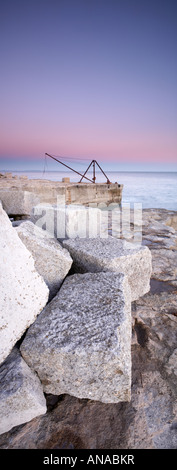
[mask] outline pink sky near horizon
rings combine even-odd
[[[120,136],[113,134],[108,136],[103,132],[89,132],[83,131],[77,135],[74,130],[58,133],[54,131],[49,134],[42,135],[38,134],[38,130],[29,132],[27,128],[22,129],[22,125],[11,130],[11,137],[9,142],[8,136],[4,134],[1,139],[1,158],[22,159],[29,159],[29,157],[33,160],[37,159],[42,156],[47,152],[53,155],[60,155],[64,157],[69,157],[92,158],[104,160],[134,162],[132,161],[143,162],[142,161],[167,163],[168,162],[177,162],[177,138],[172,140],[171,136],[158,134],[149,136],[147,135],[140,135],[128,133]]]

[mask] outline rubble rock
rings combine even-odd
[[[18,349],[15,347],[0,367],[0,414],[1,418],[0,423],[0,434],[7,432],[13,427],[29,421],[35,417],[47,412],[46,403],[41,384],[36,374],[33,373],[21,356]]]
[[[150,250],[146,247],[140,246],[136,247],[133,243],[129,243],[123,240],[114,238],[109,236],[107,239],[98,238],[94,239],[86,239],[82,240],[78,238],[74,240],[67,240],[63,241],[63,246],[68,249],[73,259],[73,266],[76,272],[93,272],[110,271],[120,273],[127,275],[131,290],[132,302],[142,296],[150,290],[150,280],[152,267],[151,262],[151,255]]]
[[[18,339],[19,340],[25,331],[34,321],[47,302],[49,292],[48,288],[43,280],[36,271],[34,265],[34,261],[30,253],[19,238],[15,229],[12,225],[7,215],[0,204],[0,290],[1,294],[0,299],[0,362],[2,362],[9,354]]]
[[[177,276],[175,258],[175,249],[177,232],[173,233],[165,229],[159,231],[154,224],[156,220],[165,225],[169,219],[174,229],[177,212],[158,209],[145,209],[143,213],[143,243],[148,245],[152,253],[153,270],[156,274],[156,279],[151,280],[151,291],[132,304],[133,329],[131,354],[132,360],[132,375],[131,402],[106,403],[85,399],[81,399],[67,395],[53,396],[47,395],[48,411],[45,415],[35,418],[27,424],[19,426],[0,436],[0,448],[5,449],[110,449],[177,449],[177,389],[176,366],[177,324]],[[166,280],[159,280],[157,276],[166,276]],[[158,251],[163,247],[164,251],[160,253],[158,258]],[[168,252],[171,260],[169,267],[168,263]],[[154,233],[150,224],[154,225]]]
[[[18,235],[21,239],[24,244],[31,253],[34,259],[35,263],[35,267],[39,274],[42,276],[50,291],[50,295],[49,300],[55,296],[61,285],[64,279],[68,273],[71,267],[72,263],[72,259],[68,251],[61,246],[57,239],[48,237],[48,233],[36,226],[32,222],[28,221],[20,224],[20,226],[16,228]]]
[[[22,356],[31,368],[36,371],[44,387],[45,392],[57,395],[65,393],[81,398],[87,398],[104,402],[110,402],[129,401],[131,396],[130,389],[131,377],[131,296],[128,281],[124,275],[112,273],[88,273],[86,274],[76,274],[67,278],[64,282],[58,294],[47,306],[27,333],[21,347]]]
[[[18,427],[0,437],[0,448],[21,448],[30,449],[34,448],[51,449],[165,449],[177,449],[177,394],[175,365],[177,336],[177,318],[175,314],[177,310],[177,298],[176,293],[163,292],[154,295],[150,293],[133,304],[132,312],[133,318],[132,355],[132,370],[131,401],[118,403],[103,403],[91,400],[81,399],[67,395],[53,397],[53,407],[48,408],[47,414],[36,418],[23,426]],[[52,397],[47,394],[47,401],[52,403]]]

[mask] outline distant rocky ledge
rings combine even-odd
[[[143,209],[142,232],[142,244],[133,250],[124,239],[103,238],[67,240],[61,244],[56,238],[48,237],[47,232],[38,227],[30,220],[22,221],[18,227],[13,227],[2,206],[0,210],[1,270],[4,274],[1,280],[1,338],[0,395],[1,425],[0,448],[41,448],[45,449],[78,448],[98,449],[177,448],[177,391],[177,270],[177,212],[160,209]],[[131,214],[131,227],[133,231],[133,214]]]

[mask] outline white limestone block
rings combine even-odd
[[[55,395],[68,394],[81,398],[86,398],[107,403],[115,403],[121,401],[129,401],[131,397],[131,296],[130,289],[127,279],[123,274],[108,273],[97,273],[75,274],[65,280],[58,294],[46,307],[29,329],[21,346],[22,356],[31,368],[36,371],[44,387],[44,391]]]
[[[94,238],[98,236],[108,237],[108,224],[105,224],[105,212],[96,207],[86,207],[82,205],[78,205],[74,204],[66,205],[59,202],[57,205],[53,205],[45,203],[37,204],[33,209],[31,215],[31,221],[40,228],[44,228],[51,238],[55,237],[60,240],[67,238],[74,238],[78,237],[82,239],[88,237]]]
[[[0,192],[0,199],[2,202],[3,207],[7,214],[12,215],[26,215],[30,216],[32,209],[35,205],[39,203],[39,197],[35,194],[30,191],[22,190],[23,189],[16,190],[18,189],[5,188],[7,189],[1,189]]]
[[[90,238],[81,240],[79,238],[63,241],[63,246],[68,249],[73,260],[73,265],[76,272],[92,272],[111,271],[119,273],[124,273],[128,278],[131,290],[132,301],[136,300],[150,290],[150,280],[152,269],[151,251],[147,247],[130,243],[129,243],[121,239],[117,239],[110,236],[106,239],[99,238],[93,239]]]
[[[72,263],[72,259],[68,251],[62,247],[56,238],[52,238],[48,237],[48,232],[36,226],[30,221],[27,221],[20,224],[20,226],[16,228],[18,235],[21,239],[24,244],[33,256],[35,263],[35,267],[39,274],[42,276],[50,291],[50,299],[55,296],[61,285],[64,279],[68,273],[71,267]]]
[[[34,266],[34,261],[32,256],[19,238],[15,228],[14,229],[7,215],[3,209],[0,202],[0,363],[8,356],[14,345],[21,337],[25,331],[34,321],[48,301],[49,290],[41,276],[37,272]]]

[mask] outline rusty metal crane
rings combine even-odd
[[[70,170],[76,173],[81,176],[81,180],[80,178],[79,183],[81,183],[83,178],[84,178],[91,182],[91,183],[95,183],[96,179],[96,173],[95,168],[96,166],[96,164],[106,178],[106,184],[111,184],[110,180],[109,179],[101,167],[96,160],[92,160],[85,172],[82,174],[69,166],[54,156],[51,155],[47,153],[44,154],[61,164],[68,168]],[[92,179],[88,178],[86,175],[89,169],[91,169],[91,166],[93,169],[93,175]],[[63,157],[58,157],[61,158]]]

